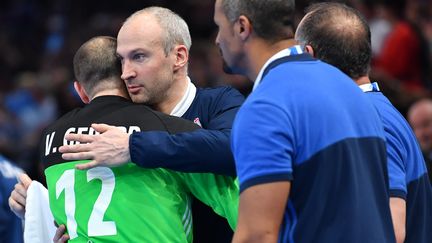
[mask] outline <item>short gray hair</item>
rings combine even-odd
[[[240,13],[239,0],[229,0],[231,1],[222,0],[222,7],[225,14],[230,22],[234,22],[240,15]]]
[[[223,11],[230,22],[234,22],[242,15],[246,16],[251,22],[254,30],[258,36],[268,41],[274,42],[286,39],[294,38],[294,24],[295,4],[295,0],[222,0],[221,3]]]
[[[126,23],[131,19],[137,16],[144,14],[150,14],[156,18],[162,29],[164,34],[162,38],[162,42],[165,54],[167,55],[174,47],[176,44],[180,44],[185,45],[189,51],[192,44],[192,42],[188,26],[184,19],[174,12],[166,8],[153,6],[154,7],[148,7],[138,11],[132,14],[125,22]]]

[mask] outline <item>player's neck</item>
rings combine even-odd
[[[357,85],[361,85],[371,83],[370,78],[366,75],[364,76],[362,76],[356,79],[353,80],[355,81]]]
[[[182,75],[175,79],[173,83],[167,92],[165,99],[160,103],[151,108],[166,114],[171,114],[171,113],[179,102],[181,101],[186,92],[188,85],[189,82],[186,74]]]
[[[119,96],[128,99],[130,99],[128,95],[122,90],[118,89],[108,89],[110,90],[106,90],[98,92],[92,97],[92,100],[96,98],[96,97],[105,96]]]
[[[250,80],[255,80],[258,74],[266,62],[274,55],[280,51],[292,47],[298,43],[293,39],[288,39],[286,40],[279,41],[275,43],[269,44],[263,41],[258,41],[253,45],[250,46],[250,51],[248,57],[249,63],[250,63],[249,67],[249,71],[247,75]]]

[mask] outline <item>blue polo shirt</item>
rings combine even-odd
[[[411,243],[432,242],[432,191],[426,168],[425,162],[422,153],[412,129],[404,118],[384,95],[380,92],[376,83],[371,84],[371,86],[363,85],[363,89],[376,108],[381,118],[384,127],[386,139],[388,164],[390,197],[399,197],[405,199],[407,204],[406,213],[406,234],[405,243]],[[364,89],[370,87],[372,89]]]
[[[247,99],[237,114],[232,131],[232,145],[241,191],[258,184],[280,181],[292,181],[288,200],[284,214],[279,237],[279,242],[395,242],[390,212],[385,144],[383,128],[376,110],[359,88],[346,76],[337,69],[320,61],[314,59],[307,54],[294,54],[290,53],[271,62],[263,72],[261,82]]]

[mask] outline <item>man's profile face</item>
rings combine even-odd
[[[421,147],[423,151],[428,152],[432,152],[432,104],[428,104],[424,103],[425,104],[421,104],[411,111],[408,118]]]
[[[173,82],[173,68],[175,60],[175,56],[173,57],[172,53],[165,54],[162,41],[165,34],[156,19],[151,14],[142,14],[132,18],[123,25],[118,34],[117,41],[117,52],[122,64],[122,78],[126,85],[130,96],[133,102],[151,105],[158,105],[167,98],[167,94]]]
[[[233,30],[233,24],[229,20],[225,14],[222,7],[222,0],[216,0],[215,4],[214,21],[218,27],[218,31],[217,36],[215,42],[219,49],[223,60],[223,68],[226,73],[231,74],[237,73],[238,65],[240,57],[241,56],[239,43],[236,39]]]

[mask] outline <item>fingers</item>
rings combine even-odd
[[[65,135],[65,139],[69,141],[77,141],[81,143],[89,143],[93,141],[93,135],[83,134],[78,134],[70,133]]]
[[[25,202],[27,195],[27,189],[22,183],[18,183],[16,184],[15,185],[13,192],[12,190],[11,196],[14,200],[19,202],[20,203],[25,206]]]
[[[19,178],[20,182],[16,184],[14,190],[12,191],[8,201],[10,209],[20,218],[22,219],[24,218],[26,202],[27,192],[28,187],[31,182],[31,180],[27,175],[23,174],[19,176]]]
[[[89,163],[77,164],[75,167],[76,169],[81,170],[85,170],[90,169],[101,165],[96,161],[92,160],[94,161],[87,162]]]
[[[20,192],[16,189],[15,188],[12,192],[10,197],[17,203],[23,206],[24,208],[26,204],[26,192],[24,193]]]
[[[94,157],[92,152],[80,152],[74,153],[72,150],[71,152],[62,154],[62,158],[65,160],[86,160],[93,159],[93,157]]]
[[[92,124],[91,127],[96,131],[100,133],[103,133],[111,129],[118,129],[117,127],[108,125],[106,124]]]
[[[25,189],[29,189],[28,188],[30,185],[32,181],[30,177],[27,174],[23,173],[24,174],[20,174],[18,178],[19,182],[21,182]]]
[[[25,208],[24,206],[20,204],[12,198],[12,195],[8,200],[11,211],[15,213],[15,215],[21,219],[24,219]]]
[[[60,225],[57,229],[54,237],[53,240],[54,243],[60,243],[67,242],[68,239],[69,241],[69,236],[64,232],[66,232],[66,228],[65,225]]]
[[[77,144],[75,145],[66,145],[60,146],[59,151],[59,152],[64,153],[73,153],[86,152],[90,151],[90,145],[88,144]]]
[[[62,243],[67,242],[70,238],[68,234],[66,234],[62,235],[62,236],[58,242],[58,243]]]

